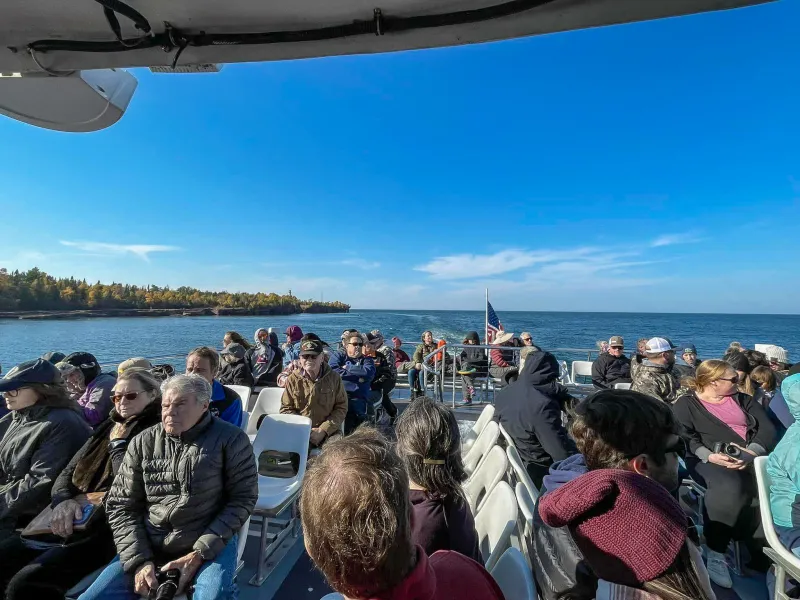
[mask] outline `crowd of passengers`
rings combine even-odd
[[[427,330],[410,358],[396,336],[389,347],[379,330],[364,334],[348,328],[334,346],[292,325],[282,346],[269,329],[257,329],[252,346],[236,332],[225,333],[222,352],[203,345],[186,355],[185,375],[142,358],[127,359],[113,372],[103,372],[93,354],[53,352],[13,367],[0,382],[7,412],[0,420],[0,585],[8,599],[60,599],[86,575],[104,568],[80,599],[129,598],[152,595],[167,569],[180,571],[179,592],[190,589],[195,600],[234,598],[238,532],[257,504],[259,474],[250,439],[241,428],[244,408],[240,396],[225,385],[282,386],[281,413],[298,414],[311,419],[310,446],[323,449],[308,465],[299,502],[306,549],[333,589],[350,599],[431,600],[438,598],[502,599],[504,595],[484,568],[473,516],[461,486],[466,480],[459,427],[453,410],[425,396],[424,361],[434,360],[438,344]],[[578,401],[561,382],[557,357],[535,345],[529,332],[517,337],[501,330],[487,355],[476,332],[468,332],[454,358],[467,405],[473,401],[475,378],[493,376],[503,383],[495,398],[495,417],[512,439],[535,486],[541,490],[528,547],[539,595],[544,599],[714,600],[713,584],[733,586],[724,554],[733,539],[749,547],[752,568],[764,569],[752,458],[769,454],[774,525],[786,546],[800,556],[800,423],[800,365],[791,366],[784,348],[751,351],[734,342],[722,358],[699,361],[693,345],[682,346],[682,365],[675,364],[676,347],[664,336],[640,340],[630,360],[619,335],[602,344],[591,373],[596,392]],[[698,498],[679,494],[679,484],[688,476],[706,489],[701,511],[705,564],[697,527],[681,506]],[[381,400],[392,422],[390,436],[366,424],[369,404]],[[389,398],[399,373],[407,375],[413,398],[401,415]]]

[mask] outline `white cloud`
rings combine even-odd
[[[96,242],[74,241],[76,242],[60,240],[61,244],[68,247],[73,247],[86,252],[107,256],[108,255],[121,255],[132,254],[137,256],[146,262],[150,262],[149,254],[159,252],[166,252],[180,250],[179,247],[164,245],[154,245],[136,244],[128,245]]]
[[[597,252],[596,248],[585,247],[562,251],[509,249],[488,255],[462,254],[435,258],[426,264],[415,267],[415,270],[426,272],[436,279],[462,279],[496,275],[509,272],[539,264],[582,258]]]
[[[662,235],[655,239],[650,244],[650,246],[655,248],[680,244],[696,243],[703,240],[694,232],[686,232],[688,233],[668,234]]]
[[[373,261],[369,261],[361,258],[355,258],[351,259],[347,259],[335,264],[346,266],[350,266],[365,270],[370,270],[374,269],[379,268],[381,263]]]

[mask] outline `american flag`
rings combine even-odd
[[[490,302],[487,301],[487,323],[486,325],[487,343],[491,343],[497,333],[503,329],[498,317]]]

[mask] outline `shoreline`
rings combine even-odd
[[[299,314],[344,314],[349,312],[349,308],[343,308],[315,305],[301,306],[299,311],[294,307],[276,307],[267,309],[227,308],[222,307],[212,308],[138,309],[97,309],[62,311],[55,310],[45,311],[10,311],[0,312],[0,319],[17,320],[62,320],[96,318],[131,317],[169,317],[180,316],[187,317],[210,316],[287,316]]]

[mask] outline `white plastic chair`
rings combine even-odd
[[[538,600],[534,580],[531,569],[520,551],[512,547],[504,552],[490,573],[500,588],[506,599],[521,600]]]
[[[311,428],[311,422],[309,418],[291,414],[266,414],[256,436],[253,446],[256,462],[263,451],[271,450],[286,453],[295,453],[299,455],[299,463],[297,473],[292,477],[287,478],[271,477],[259,474],[258,479],[259,495],[253,514],[262,516],[262,525],[260,536],[259,556],[256,573],[250,581],[252,585],[260,586],[267,577],[266,560],[269,554],[282,543],[289,533],[296,534],[296,517],[289,519],[268,547],[268,528],[270,519],[278,516],[297,500],[306,468]]]
[[[483,410],[468,433],[463,436],[461,442],[462,454],[466,454],[467,452],[472,446],[485,426],[491,421],[495,413],[495,409],[493,405],[489,404]]]
[[[614,384],[614,389],[628,390],[630,389],[632,384],[629,382],[622,382]]]
[[[521,537],[528,539],[532,533],[533,521],[536,508],[535,500],[529,494],[524,484],[517,482],[515,489],[515,493],[519,509],[525,521]]]
[[[463,460],[466,473],[470,475],[476,470],[482,460],[489,452],[496,442],[499,436],[499,427],[496,422],[490,421],[484,428],[480,434],[472,447],[464,457]]]
[[[507,447],[516,447],[513,439],[503,426],[502,423],[499,423],[499,430],[506,442]]]
[[[243,431],[247,432],[247,430],[250,418],[250,413],[246,412],[248,411],[243,411],[242,416],[242,422],[240,427]]]
[[[592,377],[592,361],[573,361],[571,365],[571,379],[574,384],[579,385],[589,385],[587,384],[579,384],[577,377],[584,376]]]
[[[258,431],[257,427],[259,418],[263,415],[279,414],[281,405],[281,400],[284,388],[265,388],[260,391],[255,404],[251,412],[248,426],[245,432],[249,435],[255,435]]]
[[[248,405],[252,391],[251,387],[239,385],[225,385],[224,387],[230,389],[238,394],[242,402],[243,410],[248,411],[249,409]]]
[[[514,492],[510,486],[504,481],[500,481],[488,496],[482,508],[478,512],[474,519],[480,548],[486,569],[490,571],[503,553],[510,545],[510,537],[516,525],[518,508]]]
[[[757,457],[754,461],[754,467],[756,475],[761,521],[769,548],[764,548],[764,553],[772,560],[775,566],[775,600],[785,600],[789,598],[785,591],[786,575],[800,581],[800,557],[796,556],[781,543],[775,530],[769,499],[771,479],[767,469],[768,457]]]
[[[515,474],[517,481],[523,484],[528,494],[535,503],[540,495],[539,491],[532,481],[517,449],[510,445],[506,450],[508,461]]]
[[[474,472],[462,486],[469,505],[473,514],[479,511],[484,504],[486,499],[496,485],[503,477],[508,467],[508,461],[505,453],[500,447],[495,445],[490,450],[486,457]]]
[[[565,360],[559,360],[559,382],[565,385],[571,385],[573,382],[570,377],[570,373]]]

